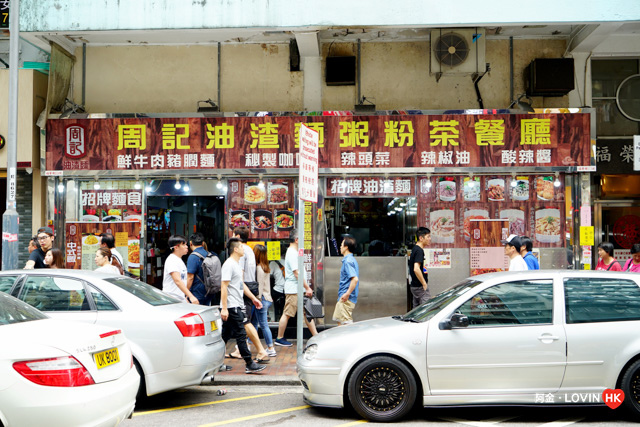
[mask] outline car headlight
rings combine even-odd
[[[317,344],[313,344],[306,347],[303,354],[305,360],[309,361],[313,360],[316,356],[318,349],[318,348]]]

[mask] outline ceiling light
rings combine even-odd
[[[134,185],[134,188],[138,190],[141,189],[142,186],[141,185],[140,181],[136,181]]]
[[[512,173],[511,185],[512,187],[516,187],[517,185],[517,181],[515,175],[515,173]]]
[[[260,174],[259,177],[259,181],[258,186],[260,189],[264,189],[265,188],[265,184],[264,183],[262,174]]]
[[[96,189],[100,189],[100,184],[97,179],[94,181],[93,188]]]
[[[393,208],[397,211],[398,211],[398,212],[403,210],[402,207],[395,207],[397,208]]]
[[[559,187],[561,186],[561,182],[559,178],[559,172],[556,172],[555,174],[556,178],[554,184],[555,187]]]
[[[63,182],[59,183],[57,188],[58,188],[59,193],[63,193],[65,188],[64,184],[62,183]]]
[[[222,186],[221,175],[218,175],[217,180],[216,186],[218,189],[222,189],[223,185]]]
[[[190,191],[190,187],[188,181],[185,181],[185,183],[183,187],[183,191],[185,192],[189,192]]]
[[[174,188],[178,190],[182,188],[182,186],[179,179],[179,175],[177,176],[176,177],[176,182],[174,186]]]

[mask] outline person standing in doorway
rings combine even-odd
[[[244,303],[243,296],[249,297],[257,308],[261,308],[262,304],[250,291],[244,283],[242,270],[238,262],[244,253],[244,246],[239,239],[230,238],[227,245],[229,256],[221,268],[221,317],[223,321],[222,335],[225,345],[231,337],[235,337],[240,354],[246,365],[245,373],[249,374],[259,372],[265,369],[265,366],[259,364],[252,360],[246,341],[246,334],[244,324],[248,321]]]
[[[359,289],[359,267],[353,253],[356,247],[356,241],[354,237],[350,236],[345,236],[340,247],[340,251],[343,256],[339,282],[338,299],[333,316],[333,320],[337,321],[339,326],[345,325],[353,323],[353,311],[356,305]]]
[[[290,244],[285,256],[285,287],[284,289],[286,297],[284,310],[279,322],[278,333],[275,344],[281,346],[288,347],[293,346],[291,342],[287,341],[284,337],[288,322],[290,318],[296,316],[297,310],[297,301],[299,296],[297,292],[298,288],[298,233],[295,229],[290,232]],[[301,313],[308,328],[312,335],[317,335],[314,319],[309,320]],[[305,295],[310,298],[313,294],[312,290],[303,277],[303,285],[305,289]]]
[[[520,253],[522,245],[520,238],[516,235],[512,234],[506,239],[505,244],[505,253],[510,259],[509,267],[508,271],[527,271],[528,269],[527,263],[524,260]]]
[[[408,264],[411,279],[410,288],[413,297],[412,302],[412,309],[423,304],[431,298],[430,292],[428,286],[428,273],[425,267],[425,254],[424,249],[431,244],[430,230],[425,227],[419,227],[416,234],[417,242],[412,249]]]
[[[24,269],[32,269],[49,268],[44,262],[46,252],[51,249],[54,239],[53,230],[49,227],[41,227],[36,234],[39,244],[40,242],[40,247],[32,252],[31,253]]]
[[[124,264],[122,256],[117,250],[115,246],[115,237],[110,233],[102,233],[100,236],[100,246],[106,248],[111,251],[112,255],[111,260],[111,264],[118,269],[120,275],[124,275]]]
[[[538,258],[532,253],[533,247],[533,243],[531,239],[527,236],[520,237],[522,246],[520,252],[526,264],[527,264],[528,270],[539,270],[540,268]]]
[[[168,245],[171,253],[167,258],[164,265],[163,282],[162,290],[167,293],[177,298],[181,301],[186,300],[194,304],[199,304],[198,300],[187,287],[187,268],[181,258],[188,253],[188,250],[186,238],[180,235],[171,235],[168,240]]]

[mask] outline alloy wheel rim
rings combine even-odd
[[[636,403],[636,405],[640,405],[640,370],[636,370],[631,380],[630,385],[630,390],[633,396],[634,403]]]
[[[364,376],[360,384],[360,395],[366,406],[375,411],[383,412],[392,410],[401,404],[406,394],[405,384],[401,375],[393,369],[388,367],[377,367],[367,372]]]

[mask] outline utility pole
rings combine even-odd
[[[19,0],[11,0],[10,5],[9,27],[10,33],[9,74],[9,102],[7,152],[7,190],[6,209],[2,219],[2,270],[17,269],[19,249],[18,242],[19,218],[16,201],[17,183],[17,138],[18,116],[18,81],[19,59]]]

